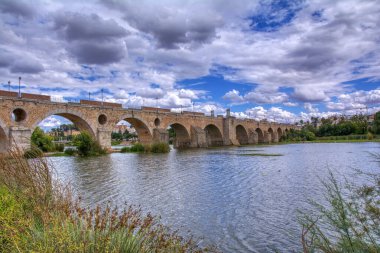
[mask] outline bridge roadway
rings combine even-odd
[[[30,147],[30,139],[31,135],[38,124],[48,117],[54,115],[61,116],[73,122],[80,130],[84,130],[91,134],[104,148],[111,148],[111,134],[116,124],[122,120],[129,122],[136,130],[141,143],[147,144],[155,142],[167,142],[169,138],[167,130],[171,126],[176,134],[174,144],[175,148],[195,148],[215,146],[239,145],[278,142],[282,136],[296,125],[262,122],[251,119],[239,119],[231,116],[228,109],[226,117],[210,115],[196,112],[187,112],[175,113],[167,109],[144,107],[140,109],[122,108],[122,104],[86,100],[82,100],[78,103],[64,103],[51,101],[50,96],[23,93],[20,95],[14,92],[0,91],[0,152],[6,152],[9,148],[16,147],[26,149]]]

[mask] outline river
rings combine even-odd
[[[140,205],[144,212],[149,212],[161,216],[163,223],[181,231],[191,231],[193,235],[203,238],[201,243],[217,245],[222,252],[288,252],[297,252],[301,251],[300,238],[301,227],[297,223],[298,210],[306,210],[310,207],[307,203],[307,199],[322,200],[321,180],[327,177],[329,168],[341,179],[344,175],[350,178],[356,168],[368,171],[379,171],[379,166],[370,153],[380,153],[380,143],[322,143],[320,144],[298,144],[198,149],[181,151],[173,150],[167,154],[122,154],[118,153],[94,158],[56,157],[49,158],[56,169],[60,178],[71,182],[77,193],[82,196],[84,206],[92,206],[110,201],[122,207],[124,203]],[[251,153],[280,154],[282,156],[244,156]]]

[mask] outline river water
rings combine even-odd
[[[125,202],[129,204],[140,205],[144,212],[149,212],[161,216],[163,223],[181,231],[190,231],[193,235],[203,238],[201,243],[217,245],[222,252],[301,252],[300,237],[301,228],[297,222],[298,210],[306,210],[311,207],[307,204],[307,199],[322,200],[321,180],[327,177],[330,168],[341,180],[345,174],[349,179],[356,168],[368,171],[378,171],[379,167],[371,153],[380,153],[380,143],[325,143],[323,144],[300,144],[236,147],[179,151],[173,150],[167,154],[125,154],[115,153],[110,155],[92,158],[58,157],[50,158],[60,177],[71,182],[78,194],[82,196],[84,205],[92,206],[110,201],[122,207]],[[243,156],[251,153],[280,154],[283,156]]]

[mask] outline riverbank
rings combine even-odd
[[[53,171],[47,161],[42,158],[37,158],[33,160],[27,160],[23,155],[12,153],[7,156],[0,156],[0,252],[134,252],[206,252],[207,249],[198,247],[197,243],[191,239],[186,239],[173,232],[167,227],[161,224],[159,218],[149,214],[143,215],[140,209],[128,205],[121,209],[109,203],[105,206],[97,206],[93,208],[83,208],[79,200],[74,198],[70,185],[65,185],[61,181],[53,179]]]

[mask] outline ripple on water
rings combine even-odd
[[[379,169],[368,152],[379,152],[379,143],[330,143],[328,144],[298,144],[251,147],[209,149],[180,151],[173,150],[169,154],[157,155],[133,154],[116,154],[88,159],[65,157],[55,157],[49,158],[55,166],[61,178],[72,183],[74,187],[82,197],[87,206],[111,201],[120,206],[125,202],[141,206],[144,211],[160,215],[164,223],[185,231],[191,230],[196,236],[203,237],[202,243],[206,244],[210,243],[215,244],[224,252],[273,252],[277,250],[281,252],[300,252],[300,227],[297,223],[297,210],[311,208],[305,201],[310,198],[322,199],[320,178],[326,178],[329,169],[337,172],[340,179],[343,174],[351,173],[355,167],[370,171]],[[284,155],[279,157],[238,156],[259,149],[255,152]]]

